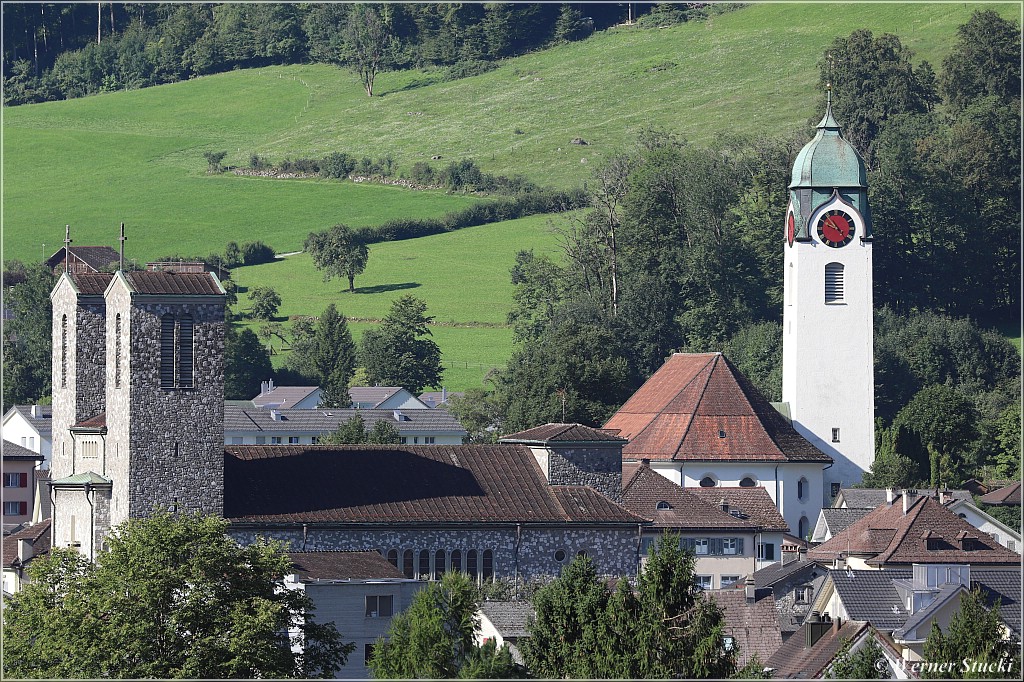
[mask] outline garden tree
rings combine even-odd
[[[980,587],[961,594],[960,609],[953,614],[945,631],[935,621],[924,645],[924,661],[935,661],[966,662],[975,670],[966,673],[961,665],[955,665],[952,670],[941,671],[925,668],[922,672],[923,677],[954,679],[972,678],[1017,679],[1021,674],[1020,642],[1016,635],[1004,636],[1004,628],[999,613],[998,604],[988,604]]]
[[[1013,401],[1006,409],[997,422],[995,437],[997,449],[991,458],[996,467],[995,473],[998,478],[1018,481],[1021,477],[1021,402]]]
[[[109,547],[91,563],[74,549],[54,548],[49,555],[37,558],[29,568],[31,579],[17,595],[5,599],[3,638],[5,677],[84,678],[234,678],[333,677],[354,647],[343,643],[333,624],[319,624],[313,617],[313,604],[303,591],[286,589],[282,580],[291,568],[282,544],[260,540],[244,548],[226,535],[227,521],[213,517],[187,516],[177,518],[163,512],[147,519],[130,519],[108,536]],[[293,651],[292,644],[303,643],[301,652]]]
[[[952,50],[943,61],[940,85],[943,96],[954,112],[961,112],[971,103],[983,98],[993,96],[1005,102],[1021,96],[1021,37],[1020,28],[1015,22],[1004,19],[992,10],[974,11],[969,21],[957,29],[957,41]]]
[[[266,348],[254,332],[250,329],[237,330],[233,325],[229,324],[225,326],[224,373],[224,398],[230,400],[249,400],[260,393],[261,382],[271,377],[273,372],[271,360]]]
[[[501,430],[501,420],[500,409],[496,402],[494,392],[480,387],[472,387],[463,392],[463,396],[454,396],[450,397],[446,406],[450,414],[455,417],[467,432],[464,441],[470,443],[496,443]]]
[[[584,39],[593,32],[593,22],[586,21],[581,10],[570,4],[562,4],[559,9],[559,14],[554,29],[554,37],[555,41],[569,42]]]
[[[963,472],[973,470],[977,462],[973,460],[972,445],[978,435],[972,403],[954,389],[944,384],[933,384],[919,391],[897,415],[893,422],[893,427],[904,431],[908,436],[905,441],[897,443],[898,451],[913,460],[925,471],[930,471],[929,482],[931,486],[958,486],[961,482]]]
[[[375,678],[388,679],[430,678],[435,679],[471,678],[494,679],[525,677],[524,671],[514,663],[507,647],[496,649],[493,642],[480,648],[475,644],[474,636],[478,626],[475,615],[479,598],[477,589],[468,576],[460,572],[446,572],[439,582],[432,582],[415,594],[409,607],[392,618],[387,638],[380,638],[374,648],[369,664]]]
[[[327,307],[317,323],[310,348],[304,352],[309,353],[308,361],[322,390],[320,401],[322,407],[347,408],[352,404],[348,391],[349,383],[355,371],[356,361],[356,348],[344,315],[339,314],[333,303]]]
[[[387,25],[383,22],[375,7],[367,4],[356,4],[350,8],[345,25],[342,58],[342,63],[357,74],[368,96],[372,97],[375,78],[379,70],[387,66],[394,39]]]
[[[925,112],[935,97],[919,79],[918,75],[928,73],[929,69],[916,74],[911,61],[912,54],[895,35],[885,34],[875,37],[869,29],[858,29],[845,38],[838,36],[828,48],[819,63],[820,76],[819,83],[820,91],[831,86],[833,111],[836,119],[843,123],[843,136],[857,148],[870,169],[875,167],[874,142],[880,131],[891,118],[900,114]],[[823,101],[818,116],[810,122],[816,125],[824,111]]]
[[[275,259],[275,253],[272,247],[271,247],[258,240],[253,242],[244,242],[241,247],[242,261],[244,266],[253,265],[270,262]]]
[[[282,324],[278,322],[270,322],[260,326],[256,333],[261,342],[267,345],[271,352],[273,351],[272,343],[275,338],[282,343],[282,347],[288,340],[285,334],[284,328]]]
[[[36,403],[51,393],[52,308],[49,296],[56,279],[45,266],[24,267],[14,263],[7,263],[4,272],[5,291],[3,299],[4,307],[12,316],[3,323],[3,404],[8,407],[15,404]]]
[[[255,287],[249,292],[250,308],[250,313],[253,318],[271,321],[277,313],[281,303],[280,295],[272,287]]]
[[[555,316],[537,339],[516,348],[506,368],[495,375],[495,399],[500,408],[502,430],[512,432],[549,422],[576,422],[596,426],[602,424],[629,396],[636,387],[636,383],[625,359],[625,348],[603,314],[583,302],[566,305],[556,311]]]
[[[354,292],[354,278],[365,270],[368,258],[368,249],[364,241],[353,231],[345,225],[339,223],[326,232],[310,233],[304,243],[304,248],[312,256],[315,267],[324,272],[324,281],[329,281],[333,276],[347,277],[349,285],[349,292]]]
[[[872,634],[856,652],[851,652],[851,640],[844,638],[839,650],[835,656],[828,672],[831,679],[889,679],[888,664],[881,648],[876,641]]]
[[[432,339],[428,338],[431,334],[428,326],[435,318],[426,315],[427,303],[410,295],[405,295],[394,301],[391,308],[377,329],[366,330],[363,335],[360,350],[361,363],[365,369],[367,380],[371,385],[400,386],[415,394],[422,392],[426,387],[440,387],[443,372],[440,349]]]
[[[242,255],[238,244],[234,241],[231,241],[226,244],[223,261],[225,266],[229,268],[239,267],[242,263]]]

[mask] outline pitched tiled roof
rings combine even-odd
[[[8,415],[15,411],[38,432],[42,435],[49,435],[52,431],[52,405],[40,405],[40,417],[32,417],[32,405],[15,405],[8,411]]]
[[[883,488],[842,488],[840,493],[845,501],[847,508],[874,509],[887,503],[887,491]],[[960,499],[973,500],[971,494],[965,490],[945,491],[954,499]]]
[[[852,508],[822,508],[821,513],[832,535],[839,533],[853,523],[864,517],[872,509]]]
[[[280,419],[274,419],[270,409],[252,407],[248,408],[233,402],[225,402],[224,427],[226,432],[248,431],[301,433],[316,435],[333,431],[357,414],[362,417],[366,429],[371,430],[377,421],[387,421],[400,430],[411,430],[428,434],[432,432],[456,433],[462,435],[466,433],[460,422],[444,408],[408,410],[402,412],[403,422],[396,422],[393,410],[365,410],[322,408],[310,409],[285,409],[277,410]]]
[[[285,523],[325,522],[364,523],[482,523],[539,522],[637,525],[644,520],[587,487],[549,486],[528,447],[511,445],[407,446],[231,446],[225,449],[225,517],[236,522]]]
[[[72,246],[68,248],[74,257],[84,262],[96,271],[101,270],[119,262],[120,256],[118,252],[109,246]],[[46,264],[51,268],[65,259],[65,249],[61,248],[46,260]]]
[[[1017,481],[1007,486],[993,491],[986,494],[980,498],[980,502],[985,504],[1000,505],[1021,505],[1021,482]]]
[[[43,460],[44,456],[29,449],[4,439],[3,442],[3,459],[15,461],[22,460]]]
[[[755,584],[759,587],[770,587],[780,582],[796,578],[806,574],[806,580],[810,580],[821,574],[824,570],[815,562],[804,559],[787,562],[789,563],[776,562],[754,572]]]
[[[714,599],[723,612],[724,618],[724,634],[733,636],[738,650],[737,663],[738,667],[744,666],[756,655],[761,663],[765,663],[782,645],[781,629],[774,597],[770,590],[756,590],[756,598],[753,604],[747,604],[744,589],[733,588],[729,589],[706,591],[705,594]]]
[[[891,505],[884,504],[817,547],[809,551],[807,558],[820,561],[830,561],[847,553],[869,557],[866,562],[873,565],[923,563],[1020,564],[1020,555],[1000,545],[991,536],[979,531],[931,497],[924,496],[916,498],[904,514],[901,497]],[[974,548],[966,551],[962,547],[957,535],[963,531],[974,537]],[[926,532],[930,533],[932,549],[927,549]]]
[[[591,428],[580,424],[550,423],[502,437],[500,442],[515,443],[583,442],[589,443],[596,442],[626,442],[618,436],[615,430]]]
[[[689,489],[685,489],[647,467],[639,466],[634,469],[623,487],[622,504],[637,515],[652,520],[654,528],[703,529],[741,529],[753,531],[759,527],[753,522],[736,517],[707,502]],[[666,510],[657,510],[660,502],[666,502],[671,508]]]
[[[288,555],[293,564],[291,571],[296,574],[303,580],[339,580],[354,579],[359,580],[405,578],[404,574],[376,551],[319,551],[317,552],[289,552]]]
[[[101,429],[106,427],[105,413],[101,413],[80,422],[74,425],[73,428],[82,429]]]
[[[762,486],[748,488],[734,487],[719,487],[705,488],[697,487],[687,488],[709,504],[718,506],[723,498],[729,506],[730,511],[738,510],[753,523],[767,531],[789,532],[789,526],[781,515],[768,493]]]
[[[824,670],[833,660],[846,638],[852,640],[868,627],[867,622],[852,620],[842,622],[838,631],[834,626],[821,636],[813,646],[805,647],[805,630],[810,624],[805,624],[801,630],[792,635],[766,662],[766,666],[775,669],[773,677],[777,679],[795,678],[806,679],[819,677]]]
[[[480,609],[504,638],[519,638],[528,637],[527,623],[535,612],[532,605],[529,601],[494,601],[486,600],[480,604]]]
[[[111,273],[68,273],[80,295],[95,296],[102,296],[114,275]]]
[[[631,441],[623,449],[623,457],[630,459],[760,461],[810,461],[831,462],[830,458],[797,433],[789,422],[775,410],[750,382],[719,353],[703,354],[682,354],[676,353],[605,423],[605,428],[619,429],[619,435]]]
[[[48,519],[42,522],[24,528],[3,538],[3,568],[11,568],[18,555],[18,546],[21,539],[32,541],[34,556],[38,556],[48,553],[50,548],[50,528],[52,522]]]
[[[262,393],[254,397],[251,402],[256,406],[261,407],[270,404],[278,405],[282,409],[288,409],[293,407],[319,389],[319,386],[278,386],[265,393]]]
[[[370,403],[375,407],[388,399],[398,392],[402,390],[402,387],[373,387],[349,387],[349,396],[355,404]]]
[[[198,295],[223,296],[224,292],[214,276],[210,273],[179,273],[167,271],[134,271],[121,273],[133,291],[140,294],[153,295]]]

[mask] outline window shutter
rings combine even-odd
[[[744,540],[741,536],[741,538],[737,538],[737,555],[744,555]]]
[[[842,263],[826,263],[825,270],[825,303],[841,303],[844,299],[844,267]]]
[[[161,319],[160,358],[160,386],[163,388],[172,388],[175,384],[174,360],[175,324],[174,317],[169,314],[165,314]]]
[[[27,502],[23,501],[19,503],[19,514],[21,515],[25,515],[28,513]]]
[[[186,315],[179,320],[179,341],[178,345],[179,365],[179,370],[178,385],[182,387],[193,387],[193,363],[194,353],[193,338],[194,334],[193,329],[193,317]]]
[[[721,538],[712,538],[710,542],[709,553],[715,555],[721,555],[723,552],[723,544]]]

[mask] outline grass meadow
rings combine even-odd
[[[896,33],[915,54],[938,68],[955,41],[955,30],[974,10],[989,7],[1019,20],[1020,4],[916,3],[807,3],[758,3],[702,21],[652,31],[619,26],[582,41],[504,61],[495,71],[452,82],[439,82],[437,73],[413,71],[380,74],[373,98],[367,98],[354,75],[327,65],[299,65],[235,71],[153,88],[3,109],[3,258],[37,261],[58,248],[70,223],[75,245],[116,244],[119,223],[126,222],[126,257],[141,262],[174,253],[188,255],[221,252],[228,241],[262,240],[280,253],[298,250],[307,233],[341,223],[362,227],[398,217],[439,215],[485,199],[328,180],[276,180],[207,173],[205,151],[227,151],[226,164],[246,166],[252,153],[276,161],[342,151],[361,156],[391,155],[404,171],[417,161],[475,159],[486,172],[524,174],[539,184],[569,187],[585,184],[594,165],[631,144],[642,129],[653,128],[674,132],[700,144],[723,134],[803,135],[820,101],[817,62],[830,42],[859,28]],[[510,331],[501,326],[512,300],[508,272],[516,249],[555,247],[544,216],[529,219],[401,243],[373,245],[369,268],[354,295],[343,293],[345,282],[324,283],[304,255],[235,273],[241,286],[271,285],[283,295],[282,316],[317,314],[332,300],[349,316],[379,320],[395,296],[407,292],[425,299],[437,321],[464,326],[436,326],[434,332],[448,362],[464,365],[445,382],[455,390],[480,381],[469,365],[502,365],[510,354]],[[586,146],[569,144],[576,136],[588,141]]]

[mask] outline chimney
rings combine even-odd
[[[918,491],[913,489],[904,489],[902,497],[903,499],[903,511],[904,515],[907,514],[910,507],[917,498]]]
[[[833,621],[833,632],[837,634],[841,628],[842,624],[841,618],[837,616]]]
[[[33,404],[31,407],[31,417],[37,419],[42,418],[42,406],[38,404]]]
[[[745,594],[745,603],[752,606],[756,600],[756,584],[753,575],[747,575],[744,588]]]
[[[18,541],[18,558],[21,564],[23,565],[34,556],[34,547],[32,541],[26,538],[20,538]]]
[[[260,395],[264,395],[270,392],[270,381],[262,381],[261,386]]]
[[[642,458],[641,461],[641,466],[645,468],[649,469],[650,467],[651,460],[648,458]]]
[[[271,415],[272,420],[277,421],[281,421],[282,417],[280,411],[276,409],[272,409],[270,413]]]
[[[821,637],[829,631],[832,627],[832,623],[823,619],[818,611],[812,611],[804,626],[804,632],[805,640],[804,644],[805,648],[813,647]]]
[[[729,505],[727,501],[723,498],[719,501],[719,506],[722,512],[728,513],[729,511]]]
[[[886,495],[886,499],[887,505],[891,506],[895,500],[897,494],[895,488],[890,487],[885,489]]]
[[[442,404],[446,403],[447,399],[447,394],[446,389],[443,385],[442,387],[441,394],[441,402]]]

